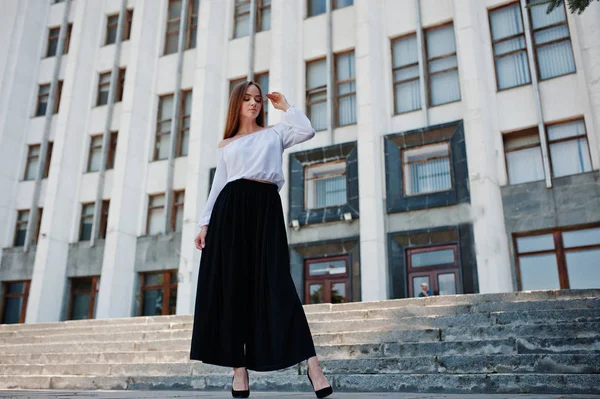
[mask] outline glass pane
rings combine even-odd
[[[451,24],[439,28],[427,30],[426,32],[427,48],[427,58],[430,59],[456,52],[454,32],[453,25]]]
[[[431,106],[439,105],[460,100],[460,87],[458,77],[458,70],[454,70],[448,72],[430,76],[431,94]]]
[[[91,291],[92,289],[92,279],[84,278],[79,278],[75,279],[72,279],[72,290],[75,291]]]
[[[17,298],[5,298],[2,321],[2,324],[12,324],[19,323],[20,316],[23,302],[22,296]]]
[[[170,148],[170,135],[161,135],[158,144],[157,142],[158,148],[158,158],[159,160],[168,159],[168,155]]]
[[[332,261],[327,261],[311,263],[309,265],[309,276],[327,275],[331,275],[342,274],[346,273],[346,260],[334,260]]]
[[[506,153],[508,175],[510,184],[516,184],[544,180],[545,176],[542,163],[541,149],[537,146],[532,148]]]
[[[456,295],[456,290],[455,273],[448,273],[446,274],[438,274],[438,287],[439,295]]]
[[[457,58],[458,57],[454,56],[447,57],[432,61],[429,64],[429,72],[432,73],[440,72],[451,68],[455,68],[457,65]]]
[[[596,245],[600,244],[600,228],[593,228],[589,229],[565,232],[562,233],[563,242],[564,248],[569,248],[592,245]],[[600,258],[599,263],[600,265]]]
[[[349,53],[343,54],[336,56],[337,81],[340,81],[356,77],[355,76],[355,69],[354,51]]]
[[[555,254],[545,254],[547,255],[525,256],[519,257],[521,280],[523,290],[537,290],[560,289],[557,261]]]
[[[180,232],[182,231],[183,223],[183,208],[184,207],[180,206],[176,208],[175,223],[175,230],[176,232]]]
[[[235,18],[235,36],[236,38],[248,36],[249,34],[249,14],[245,14],[243,15]]]
[[[164,232],[164,213],[162,208],[158,208],[160,209],[155,209],[151,210],[149,215],[148,232],[149,235],[153,235],[160,234]]]
[[[334,7],[335,9],[342,8],[344,7],[353,5],[353,0],[332,0],[334,3]]]
[[[307,0],[308,2],[308,16],[313,16],[325,13],[326,11],[326,0]]]
[[[566,252],[566,258],[570,289],[600,288],[600,249],[584,251],[572,252]]]
[[[403,151],[403,154],[405,190],[407,195],[448,190],[451,186],[450,165],[448,144],[444,143]]]
[[[424,252],[414,253],[411,254],[411,267],[422,267],[439,265],[450,264],[454,264],[455,261],[454,256],[454,249],[444,249],[442,250],[436,250],[428,252]]]
[[[176,271],[172,271],[169,273],[170,279],[170,284],[177,284],[178,282],[178,271],[174,270]]]
[[[575,72],[575,65],[570,40],[566,40],[560,42],[538,48],[537,51],[540,74],[542,80],[570,73]]]
[[[163,289],[157,290],[149,290],[143,291],[143,295],[142,316],[148,316],[161,315],[163,307]]]
[[[164,283],[164,274],[162,273],[147,273],[149,274],[145,274],[144,286],[152,286],[163,285]]]
[[[581,139],[573,140],[559,143],[551,144],[550,149],[553,176],[558,177],[576,174],[591,171],[591,162],[587,139],[583,138]]]
[[[331,302],[332,304],[339,303],[343,303],[347,302],[346,299],[346,283],[342,282],[338,282],[331,285]]]
[[[513,36],[518,34],[523,33],[523,28],[520,5],[518,3],[513,5],[496,10],[490,12],[490,21],[492,34],[492,38],[494,41]]]
[[[185,131],[182,138],[181,149],[181,156],[185,156],[188,155],[189,151],[189,129]]]
[[[423,276],[419,277],[413,277],[412,279],[413,285],[413,289],[414,297],[425,296],[421,294],[422,289],[421,286],[423,283],[427,285],[429,291],[431,291],[429,276]]]
[[[307,64],[307,89],[310,89],[326,85],[327,80],[326,61],[321,59],[320,61],[312,62]]]
[[[566,16],[565,11],[563,6],[556,7],[549,15],[546,12],[547,7],[544,5],[543,5],[530,8],[530,12],[532,23],[533,28],[536,29],[562,22],[566,20]],[[531,4],[544,2],[544,0],[531,0],[527,2]]]
[[[79,294],[77,295],[73,295],[72,300],[72,311],[70,319],[75,320],[88,319],[89,308],[90,304],[91,294]]]
[[[545,235],[538,235],[534,236],[524,237],[517,238],[517,243],[518,253],[539,252],[537,251],[554,250],[554,240],[552,234],[547,234]]]
[[[167,43],[166,44],[165,54],[172,54],[177,52],[178,50],[178,34],[169,34],[166,39]]]
[[[396,84],[395,90],[396,94],[395,101],[396,99],[395,110],[396,113],[400,113],[412,111],[417,110],[421,108],[420,80],[415,80],[413,81],[397,85]]]
[[[414,67],[409,67],[398,70],[394,72],[394,81],[398,82],[419,77],[419,75],[418,66],[412,66]]]
[[[82,223],[80,237],[80,241],[86,241],[91,239],[92,222],[90,221]]]
[[[576,121],[548,126],[547,131],[548,137],[550,141],[553,141],[570,137],[580,136],[586,134],[585,124],[583,120],[578,120]]]
[[[104,88],[99,90],[98,95],[97,101],[97,105],[106,105],[108,102],[108,88]]]
[[[30,158],[27,169],[26,174],[26,180],[34,180],[36,177],[37,170],[39,166],[39,158]]]
[[[177,298],[177,288],[175,287],[176,288],[171,288],[169,291],[169,302],[168,315],[172,315],[176,314]]]
[[[308,112],[308,116],[315,130],[318,131],[327,129],[327,103],[325,102],[314,104],[309,106]]]
[[[569,38],[569,31],[567,25],[562,25],[555,27],[551,28],[542,30],[535,32],[534,37],[535,43],[538,45],[565,38]]]
[[[349,96],[339,99],[338,104],[338,119],[337,126],[344,126],[356,123],[356,95]]]
[[[531,81],[530,72],[526,52],[521,52],[512,55],[499,58],[496,61],[496,70],[499,90],[518,86],[530,83]]]
[[[6,286],[7,294],[24,294],[25,292],[25,282],[14,282],[12,283],[8,283]]]
[[[324,303],[324,285],[322,284],[310,284],[309,287],[310,303],[313,304]]]
[[[84,205],[82,210],[82,214],[85,215],[90,216],[88,215],[93,215],[94,211],[94,204],[88,204]]]
[[[519,50],[525,50],[526,46],[524,35],[516,38],[504,41],[494,44],[494,55],[498,56]],[[524,59],[527,59],[526,55]]]
[[[262,13],[260,31],[266,31],[271,29],[271,8],[267,8],[262,11]]]
[[[47,57],[51,57],[56,55],[58,44],[58,40],[56,39],[51,39],[48,44]]]
[[[392,47],[393,67],[397,67],[414,64],[418,62],[417,43],[416,39],[416,35],[412,35],[407,37],[396,40],[392,43]]]
[[[338,176],[333,178],[317,180],[315,182],[315,195],[316,193],[315,207],[318,208],[345,204],[347,202],[346,189],[346,180],[345,176]]]
[[[107,28],[107,33],[106,44],[114,44],[116,41],[116,37],[117,27],[115,26],[116,27],[111,27]]]
[[[182,1],[180,0],[170,0],[169,3],[169,19],[178,18],[181,16],[182,5]]]
[[[101,148],[97,148],[92,151],[90,161],[89,168],[88,172],[100,171],[101,155],[102,155]]]

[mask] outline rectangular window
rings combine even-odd
[[[332,0],[333,2],[333,8],[336,9],[342,8],[353,5],[353,0]]]
[[[183,225],[183,216],[184,204],[185,190],[179,191],[174,191],[173,206],[171,217],[171,231],[176,232],[181,232]]]
[[[306,103],[307,115],[311,121],[314,129],[318,131],[327,129],[327,75],[326,60],[322,59],[306,63]]]
[[[163,55],[172,54],[178,52],[179,33],[182,9],[183,4],[182,0],[169,0],[167,25],[165,42]],[[199,9],[199,0],[190,0],[188,4],[187,20],[186,24],[185,41],[185,49],[196,48],[197,38],[198,17]]]
[[[119,13],[114,15],[107,16],[107,21],[106,36],[105,45],[113,44],[116,43],[116,38],[118,23]],[[126,13],[122,35],[122,41],[129,40],[131,31],[131,26],[133,18],[133,10],[129,8]]]
[[[256,32],[266,31],[271,29],[271,0],[257,0],[257,22],[256,27],[257,25]]]
[[[68,320],[74,320],[91,319],[95,318],[95,315],[100,276],[93,276],[89,277],[70,278],[70,298],[68,316]]]
[[[600,258],[600,227],[590,227],[592,228],[566,229],[540,234],[516,237],[515,244],[517,255],[519,289],[524,290],[553,289],[577,289],[596,288],[600,287],[600,269],[598,262]]]
[[[509,183],[516,184],[544,180],[545,176],[543,165],[539,134],[538,128],[536,127],[517,132],[511,133],[504,135],[504,145]]]
[[[181,96],[181,104],[180,115],[179,132],[176,152],[177,156],[187,156],[189,149],[189,140],[191,119],[192,101],[192,93],[191,89],[186,91],[182,91]]]
[[[409,283],[409,297],[421,297],[435,295],[456,295],[459,291],[458,277],[459,273],[458,253],[458,249],[457,245],[446,245],[442,246],[408,249],[406,254],[407,260],[407,271]]]
[[[90,148],[88,157],[88,161],[87,172],[95,172],[100,170],[101,157],[102,153],[102,149],[103,135],[96,135],[91,137],[90,144]],[[111,132],[108,146],[109,146],[107,154],[105,169],[112,169],[114,166],[114,159],[116,148],[117,132]]]
[[[576,72],[571,42],[564,3],[554,9],[550,14],[546,14],[546,6],[541,6],[531,7],[529,10],[531,21],[532,37],[537,63],[538,73],[540,80],[543,80]],[[542,0],[528,0],[529,4],[542,2]]]
[[[48,39],[46,57],[52,57],[57,55],[58,43],[59,39],[60,27],[49,28]],[[68,53],[71,36],[72,30],[72,24],[68,24],[66,38],[65,36],[65,41],[64,45],[63,54],[67,54]]]
[[[82,210],[80,222],[80,230],[79,241],[89,241],[91,238],[92,227],[94,214],[94,203],[88,203],[86,204],[82,204]]]
[[[450,162],[449,142],[435,144],[402,150],[404,191],[405,195],[417,195],[450,190],[452,187]]]
[[[26,310],[30,284],[30,281],[3,281],[2,294],[1,311],[0,318],[1,324],[9,324],[24,323],[25,321]]]
[[[460,100],[460,85],[459,80],[456,48],[453,24],[451,23],[443,26],[429,29],[425,31],[426,47],[427,51],[427,67],[429,91],[429,100],[430,106],[434,106],[448,103]]]
[[[38,97],[37,103],[36,112],[35,116],[45,116],[48,104],[50,92],[50,84],[44,84],[39,86]],[[62,90],[62,81],[58,81],[57,91],[56,95],[56,99],[54,105],[54,109],[53,113],[57,113],[59,109]]]
[[[17,214],[17,218],[13,246],[18,247],[24,246],[26,235],[27,226],[30,213],[30,210],[19,210]]]
[[[246,80],[245,76],[244,78],[234,79],[235,80],[230,80],[229,89],[229,94],[230,96],[232,92],[237,85],[246,81]]]
[[[191,9],[189,13],[188,21],[187,26],[186,45],[186,49],[196,48],[197,42],[198,14],[199,15],[199,0],[190,0],[191,5]]]
[[[141,273],[141,296],[139,316],[143,316],[168,315],[172,315],[176,313],[177,292],[177,282],[178,284],[177,270],[170,270],[166,271]]]
[[[578,120],[571,122],[551,125],[547,126],[548,139],[553,177],[559,177],[592,171],[590,155],[587,139],[585,124],[583,120]]]
[[[28,153],[27,162],[25,173],[24,180],[35,180],[40,160],[40,154],[41,144],[36,144],[34,145],[29,145],[28,149]]]
[[[173,106],[173,94],[160,96],[159,101],[158,117],[155,142],[154,157],[154,161],[159,160],[168,159],[169,144],[170,138],[170,134]]]
[[[307,304],[328,303],[344,303],[350,301],[350,288],[349,257],[347,256],[313,259],[305,261],[305,301]]]
[[[165,194],[158,194],[156,195],[150,195],[149,200],[147,220],[147,235],[155,235],[164,233],[164,218]]]
[[[111,72],[107,72],[99,75],[98,87],[97,100],[97,106],[104,105],[108,104],[108,99],[110,83],[111,79]],[[123,93],[125,77],[126,72],[125,68],[121,68],[119,71],[116,90],[115,91],[115,98],[114,102],[118,102],[122,101],[122,97]]]
[[[305,167],[305,209],[311,209],[322,208],[346,204],[347,200],[346,173],[346,161],[337,161]]]
[[[244,37],[249,35],[250,25],[249,27],[250,16],[251,0],[235,0],[235,12],[234,19],[235,23],[234,32],[234,38]]]
[[[39,240],[39,236],[41,229],[41,222],[43,214],[43,208],[38,208],[38,211],[36,216],[37,218],[36,224],[32,239],[32,245],[37,245],[37,244]]]
[[[326,0],[307,0],[308,13],[307,11],[308,18],[309,17],[314,16],[325,13],[326,11]]]
[[[520,3],[515,3],[490,11],[489,16],[491,31],[498,89],[506,89],[531,83],[531,81],[523,23]]]
[[[392,54],[394,89],[395,113],[398,114],[421,109],[420,80],[418,60],[418,52],[416,34],[399,38],[392,41]]]
[[[261,88],[263,93],[264,98],[265,94],[269,92],[269,72],[264,72],[266,73],[262,73],[255,76],[255,81],[259,84]],[[268,125],[268,114],[269,104],[268,100],[263,102],[264,110],[264,117],[265,125]]]
[[[336,126],[340,127],[356,123],[356,89],[355,60],[354,51],[335,55],[335,92],[334,90],[335,100]]]
[[[105,239],[107,230],[108,218],[110,204],[110,200],[103,200],[102,203],[101,213],[100,217],[99,236],[100,239]]]

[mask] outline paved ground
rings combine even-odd
[[[73,398],[79,399],[84,398],[111,399],[156,398],[205,398],[218,399],[231,398],[231,394],[227,392],[175,391],[58,391],[36,390],[0,390],[0,398],[64,399]],[[360,399],[364,398],[369,399],[458,399],[464,398],[469,399],[594,399],[600,399],[600,395],[515,395],[511,394],[501,395],[473,395],[417,394],[395,393],[350,393],[341,392],[332,394],[331,399]],[[252,392],[250,398],[289,398],[293,399],[316,398],[313,393],[302,393]]]

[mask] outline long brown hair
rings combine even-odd
[[[246,81],[240,83],[233,89],[229,99],[229,104],[224,135],[224,139],[232,137],[237,133],[240,123],[240,111],[245,95],[247,88],[251,85],[256,86],[259,91],[261,98],[264,98],[261,88],[258,83],[251,81]],[[264,116],[264,99],[263,100],[259,114],[256,119],[256,123],[261,127],[265,127]]]

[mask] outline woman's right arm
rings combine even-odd
[[[225,162],[223,156],[223,150],[220,146],[217,151],[218,159],[217,166],[208,198],[197,226],[201,228],[208,225],[210,220],[211,215],[214,204],[219,194],[227,182],[227,171]]]

